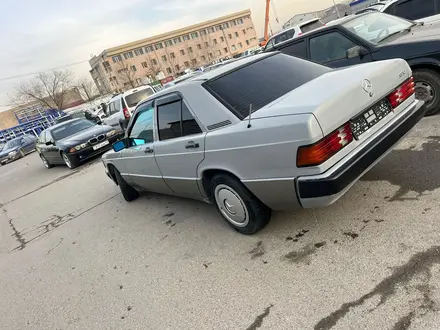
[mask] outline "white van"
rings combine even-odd
[[[148,85],[128,90],[121,94],[116,95],[108,102],[106,112],[107,117],[102,119],[102,122],[107,125],[120,128],[124,131],[138,103],[143,100],[156,93],[155,89]]]

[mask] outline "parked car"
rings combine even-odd
[[[313,31],[291,41],[275,46],[275,49],[287,54],[311,60],[324,65],[335,68],[394,58],[404,58],[412,68],[416,87],[416,97],[425,102],[427,109],[427,115],[432,115],[440,111],[440,29],[434,24],[420,24],[393,16],[377,12],[371,12],[360,15],[356,15],[330,23],[318,31]]]
[[[203,72],[199,71],[194,71],[185,74],[171,81],[163,86],[164,88],[165,89],[188,80],[193,78],[201,74]]]
[[[111,144],[118,140],[120,136],[120,131],[110,126],[97,124],[85,119],[73,119],[50,127],[42,132],[39,137],[36,144],[36,148],[44,165],[48,168],[58,164],[65,164],[71,169],[76,168],[82,162],[111,148]]]
[[[28,134],[15,138],[9,141],[5,144],[0,152],[0,165],[3,165],[9,162],[16,160],[16,159],[25,157],[25,155],[35,150],[36,137],[29,134]]]
[[[272,36],[268,41],[264,49],[267,50],[272,49],[276,45],[281,44],[287,41],[295,38],[303,34],[308,32],[319,28],[325,25],[325,24],[321,22],[319,18],[317,18],[304,22],[300,23],[300,24],[286,29]]]
[[[381,2],[382,6],[379,7],[379,11],[389,14],[404,18],[415,21],[428,23],[440,20],[440,0],[391,0],[393,1]]]
[[[109,102],[106,109],[106,117],[101,120],[104,124],[115,127],[125,130],[129,120],[137,104],[144,99],[156,93],[155,89],[148,85],[142,86],[132,89],[126,91],[113,97]]]
[[[137,199],[139,190],[144,190],[196,199],[214,203],[227,222],[240,233],[252,234],[263,228],[269,221],[272,210],[278,210],[321,207],[334,203],[369,169],[377,163],[424,115],[423,102],[415,99],[411,69],[404,60],[398,59],[366,64],[342,70],[336,70],[280,53],[262,53],[236,61],[198,77],[184,84],[179,84],[155,95],[138,106],[123,139],[113,145],[113,149],[102,157],[107,174],[120,188],[126,201]]]

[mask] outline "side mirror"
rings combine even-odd
[[[361,57],[368,54],[368,50],[360,46],[354,46],[346,51],[346,56],[348,59],[352,58]]]
[[[112,145],[113,150],[116,152],[118,152],[126,148],[127,147],[126,144],[126,140],[120,140],[116,142]]]
[[[46,144],[45,145],[49,146],[54,144],[53,143],[52,141],[48,141],[44,143]]]

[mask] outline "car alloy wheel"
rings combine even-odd
[[[63,152],[62,157],[66,165],[70,168],[72,168],[72,164],[70,160],[66,154],[64,153]]]
[[[429,106],[434,100],[436,96],[435,89],[428,82],[424,81],[418,81],[416,82],[415,83],[415,94],[417,99],[420,100],[424,101],[426,106]]]
[[[224,184],[220,184],[216,186],[214,194],[215,194],[215,200],[220,211],[223,216],[230,222],[235,226],[240,227],[246,227],[249,222],[249,214],[246,205],[242,199],[236,191],[230,187]]]
[[[42,155],[40,155],[40,157],[42,161],[46,168],[50,168],[50,166],[48,162],[44,156]]]
[[[20,149],[19,151],[20,155],[22,158],[25,157],[25,153],[23,149]]]

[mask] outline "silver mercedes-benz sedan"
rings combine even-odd
[[[415,99],[411,68],[401,59],[364,64],[340,70],[335,70],[307,61],[279,53],[268,53],[244,58],[160,92],[139,104],[129,123],[125,138],[113,145],[113,149],[102,157],[108,175],[120,188],[126,201],[134,200],[142,190],[197,199],[215,204],[226,221],[241,234],[254,234],[269,222],[272,210],[323,207],[335,202],[367,171],[373,166],[424,116],[424,103]]]

